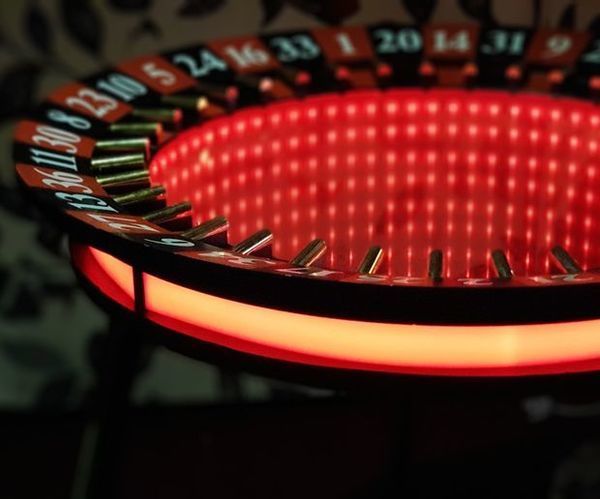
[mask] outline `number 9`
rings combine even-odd
[[[555,57],[563,54],[567,52],[572,46],[572,40],[569,36],[563,35],[554,35],[547,40],[547,57]]]

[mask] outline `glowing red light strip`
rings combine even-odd
[[[134,310],[134,293],[133,272],[132,267],[110,255],[94,248],[75,244],[71,244],[71,251],[72,260],[75,267],[81,269],[89,281],[102,291],[104,295],[128,309]]]
[[[330,367],[391,372],[445,375],[497,376],[560,373],[600,369],[600,320],[546,324],[494,326],[444,326],[377,323],[337,319],[294,313],[240,303],[196,291],[145,273],[144,278],[147,319],[187,335],[245,352],[283,360]],[[84,247],[77,250],[90,252],[93,258],[75,259],[75,263],[84,265],[83,272],[87,275],[93,272],[94,265],[102,269],[103,273],[133,298],[133,289],[130,285],[131,267],[99,250]],[[101,283],[95,282],[100,290],[104,289]]]

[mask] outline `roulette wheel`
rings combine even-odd
[[[16,169],[26,195],[69,235],[72,262],[87,289],[107,306],[123,311],[160,335],[163,342],[190,354],[217,352],[251,364],[330,377],[477,380],[569,377],[596,371],[600,365],[600,246],[600,226],[594,215],[599,202],[600,40],[594,33],[468,24],[407,25],[383,23],[370,26],[347,26],[224,39],[125,61],[100,73],[57,89],[16,129],[14,139]]]

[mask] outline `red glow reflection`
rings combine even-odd
[[[455,90],[396,90],[387,92],[373,91],[321,96],[244,110],[184,132],[156,155],[150,167],[153,181],[166,184],[170,203],[188,200],[193,204],[196,222],[221,214],[230,218],[230,238],[235,243],[260,228],[270,228],[275,235],[274,255],[288,260],[312,238],[324,238],[330,247],[324,264],[347,271],[354,268],[370,245],[380,244],[386,255],[380,272],[401,275],[425,275],[429,250],[444,250],[446,276],[493,276],[490,254],[494,248],[504,249],[516,273],[530,275],[552,271],[548,249],[560,243],[586,268],[599,266],[600,246],[591,244],[600,234],[600,227],[592,215],[598,207],[600,113],[592,103],[550,96]]]
[[[289,312],[232,301],[188,288],[150,274],[143,274],[144,294],[147,319],[181,334],[243,352],[285,361],[345,369],[451,376],[503,376],[551,374],[597,370],[600,366],[600,320],[589,320],[542,324],[523,324],[492,326],[423,325],[356,321]],[[75,266],[88,278],[97,289],[132,310],[134,294],[131,266],[98,249],[73,243],[71,249]]]

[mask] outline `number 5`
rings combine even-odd
[[[148,62],[143,65],[142,69],[150,78],[155,79],[162,85],[167,86],[173,86],[176,82],[176,77],[170,72],[164,69],[157,68],[155,62]]]

